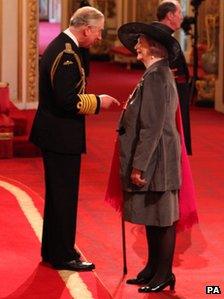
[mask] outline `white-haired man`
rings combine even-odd
[[[57,269],[65,269],[77,271],[88,271],[95,268],[94,264],[82,261],[79,254],[74,247],[75,242],[77,210],[80,170],[81,154],[86,151],[85,136],[85,114],[98,114],[101,108],[109,108],[112,103],[119,104],[113,97],[106,95],[85,94],[85,73],[79,47],[89,48],[96,42],[101,40],[101,34],[104,27],[104,15],[96,9],[91,7],[84,7],[77,10],[73,15],[70,21],[70,26],[50,43],[41,59],[40,67],[39,90],[40,99],[38,108],[31,131],[30,140],[42,150],[45,178],[45,206],[41,255],[44,262],[47,262]]]

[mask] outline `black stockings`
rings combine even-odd
[[[171,275],[172,271],[172,266],[175,246],[176,232],[175,228],[175,224],[167,227],[146,226],[146,233],[148,248],[148,260],[144,269],[138,274],[138,278],[143,277],[151,280],[150,283],[155,284],[159,283],[167,279]]]

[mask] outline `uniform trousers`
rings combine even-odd
[[[72,260],[80,257],[79,253],[74,249],[76,230],[77,207],[81,159],[81,155],[71,155],[58,153],[47,151],[42,151],[45,176],[45,199],[44,218],[41,253],[43,260],[54,264]]]

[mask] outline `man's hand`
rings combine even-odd
[[[120,105],[119,101],[118,101],[114,98],[108,95],[104,94],[100,95],[99,95],[101,102],[101,108],[107,109],[111,108],[110,107],[113,103],[119,106],[120,106]]]
[[[142,186],[146,185],[147,181],[146,180],[141,178],[142,176],[142,171],[139,170],[135,168],[133,168],[132,171],[131,175],[131,179],[132,183],[138,186],[139,187],[144,187]]]

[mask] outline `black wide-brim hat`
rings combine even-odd
[[[166,48],[168,52],[170,62],[173,62],[177,56],[177,55],[180,50],[180,46],[176,39],[169,33],[160,26],[159,22],[153,22],[149,24],[142,23],[138,22],[130,22],[132,23],[127,23],[121,26],[118,30],[118,37],[122,44],[128,49],[132,52],[136,54],[136,50],[134,48],[137,43],[138,39],[141,35],[144,35],[158,42]]]

